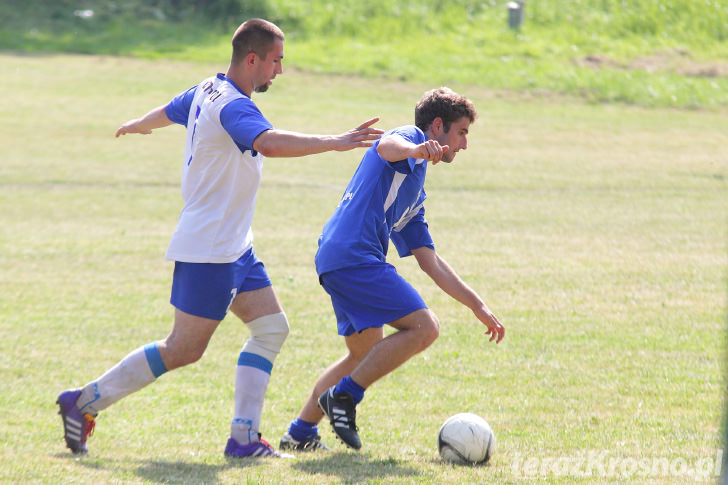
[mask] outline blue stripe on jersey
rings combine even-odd
[[[251,353],[247,352],[241,352],[239,358],[238,362],[238,366],[247,366],[251,367],[256,368],[265,372],[270,375],[271,373],[273,364],[269,361],[263,357],[256,354]]]
[[[253,156],[257,155],[253,150],[253,145],[256,138],[262,133],[273,128],[272,124],[265,118],[255,104],[248,97],[244,97],[230,101],[220,112],[220,120],[221,124],[235,142],[242,152],[250,150]]]
[[[197,89],[197,85],[188,89],[171,100],[165,108],[165,114],[172,122],[186,126],[188,121],[189,111]]]
[[[257,107],[247,95],[231,80],[219,73],[216,79],[230,83],[243,97],[229,102],[220,112],[220,122],[242,152],[249,150],[254,157],[258,154],[253,149],[253,142],[259,135],[265,131],[273,129],[272,124],[265,118]],[[181,93],[172,99],[165,107],[165,114],[171,121],[188,127],[190,110],[198,87],[202,89],[210,88],[207,83],[203,85],[197,85]],[[198,106],[195,121],[200,113],[200,106]],[[186,163],[190,164],[191,159]]]
[[[147,361],[155,378],[157,378],[168,371],[162,359],[156,343],[150,343],[144,347],[144,350]]]

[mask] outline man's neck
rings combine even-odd
[[[239,70],[234,68],[231,64],[224,76],[234,82],[237,87],[241,90],[250,98],[252,97],[253,87],[252,82],[245,77]]]

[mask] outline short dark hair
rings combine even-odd
[[[239,26],[232,38],[232,63],[235,64],[243,60],[248,54],[253,53],[264,59],[271,48],[276,39],[285,40],[285,36],[280,28],[271,22],[261,19],[249,19]]]
[[[423,131],[427,131],[435,118],[440,117],[443,121],[444,132],[448,132],[452,123],[466,116],[472,124],[477,118],[477,112],[472,102],[468,99],[458,94],[449,88],[445,87],[440,87],[426,92],[418,102],[415,108],[415,125]]]

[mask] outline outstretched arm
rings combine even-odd
[[[115,136],[118,137],[127,134],[151,134],[153,129],[159,128],[171,125],[173,123],[167,116],[165,110],[166,105],[155,108],[141,118],[131,120],[126,122],[117,130]]]
[[[369,120],[355,128],[339,135],[312,135],[273,129],[265,131],[256,138],[253,144],[253,148],[267,157],[296,157],[320,153],[328,151],[345,151],[360,147],[370,147],[373,141],[379,139],[383,131],[370,127],[380,119],[376,117]]]
[[[415,144],[398,135],[394,134],[385,137],[381,140],[377,148],[378,154],[384,159],[390,162],[395,162],[410,158],[423,159],[432,161],[433,165],[439,162],[445,152],[449,149],[448,145],[441,146],[436,140],[428,140],[420,144]]]
[[[412,251],[421,269],[444,291],[456,300],[471,309],[475,315],[488,329],[486,334],[491,336],[490,341],[500,342],[505,334],[505,329],[483,301],[455,272],[444,259],[439,256],[434,250],[427,247],[420,247]]]

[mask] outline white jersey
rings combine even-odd
[[[176,261],[196,263],[226,263],[235,261],[246,251],[252,247],[253,235],[251,227],[258,188],[261,180],[263,156],[252,149],[253,142],[260,133],[272,127],[255,105],[232,81],[219,74],[174,98],[165,109],[170,120],[187,125],[187,135],[184,155],[181,187],[184,205],[165,257]]]

